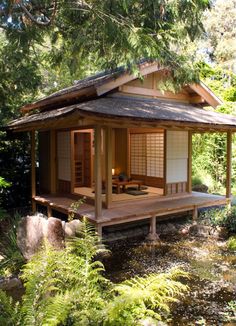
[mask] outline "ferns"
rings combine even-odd
[[[174,269],[168,273],[154,274],[143,277],[136,277],[130,280],[128,280],[118,285],[114,289],[116,295],[111,305],[107,307],[107,320],[109,325],[115,325],[118,320],[122,324],[127,324],[127,317],[129,318],[129,322],[134,322],[142,319],[148,317],[154,318],[161,321],[163,312],[169,312],[169,303],[177,300],[176,297],[182,295],[187,291],[187,287],[178,281],[177,278],[182,277],[187,277],[186,273],[177,269]],[[131,314],[131,310],[136,313]]]
[[[4,291],[0,290],[0,325],[9,326],[15,326],[16,324],[17,316],[17,312],[18,304],[14,306],[13,303],[12,298],[7,296]]]
[[[17,233],[16,235],[17,226],[19,219],[19,217],[17,213],[13,218],[10,219],[10,228],[6,234],[0,239],[0,251],[2,258],[0,261],[0,274],[4,274],[4,272],[8,272],[12,274],[19,272],[20,269],[25,262],[25,260],[17,244]]]
[[[186,291],[187,287],[176,280],[180,277],[187,275],[183,272],[177,270],[164,274],[155,274],[144,277],[138,277],[117,285],[111,284],[102,274],[104,267],[100,261],[95,260],[97,253],[103,250],[94,229],[84,221],[79,237],[69,241],[65,250],[56,250],[46,243],[44,249],[33,257],[24,267],[22,276],[25,286],[25,294],[17,312],[17,325],[29,326],[83,325],[113,325],[135,325],[148,318],[155,320],[161,320],[164,312],[169,312],[169,304]],[[0,324],[11,325],[15,309],[10,300],[4,294],[0,292],[0,311],[4,322]]]

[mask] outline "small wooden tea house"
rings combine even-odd
[[[22,108],[23,116],[9,124],[10,129],[17,132],[26,131],[31,132],[32,168],[32,198],[34,211],[37,204],[46,205],[49,217],[53,210],[68,213],[71,203],[79,198],[86,197],[85,203],[78,209],[79,215],[85,215],[98,226],[99,233],[106,226],[146,219],[151,219],[151,233],[155,234],[156,218],[175,213],[192,211],[195,218],[198,208],[224,204],[231,198],[231,148],[232,134],[236,129],[236,118],[203,107],[216,108],[221,102],[204,83],[186,85],[178,92],[162,91],[160,86],[168,73],[167,69],[156,62],[143,62],[139,67],[139,78],[123,68],[112,71],[101,73],[79,81],[72,86],[57,92]],[[192,154],[192,134],[197,132],[223,132],[227,134],[227,176],[226,197],[192,192],[191,178]],[[35,173],[36,159],[35,138],[37,134],[38,140],[39,176],[39,189],[36,193],[36,180]]]

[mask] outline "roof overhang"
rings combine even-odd
[[[53,128],[77,128],[83,125],[93,124],[110,125],[116,127],[133,127],[137,126],[154,127],[169,129],[174,128],[182,128],[194,131],[227,131],[229,130],[236,131],[236,117],[219,113],[188,104],[155,100],[131,98],[113,98],[106,97],[54,110],[41,112],[20,118],[9,123],[8,128],[15,131],[36,130],[45,130]]]

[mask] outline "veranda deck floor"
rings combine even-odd
[[[137,202],[134,203],[130,202],[122,202],[121,205],[107,209],[102,209],[102,216],[97,219],[95,217],[94,206],[84,203],[78,210],[78,214],[81,216],[86,216],[92,222],[101,226],[114,225],[138,220],[147,219],[153,216],[161,217],[167,215],[183,212],[193,211],[199,208],[224,205],[228,202],[224,196],[206,194],[193,192],[192,194],[178,198],[163,197],[146,199],[141,199]],[[33,199],[38,203],[59,211],[66,213],[68,213],[70,206],[74,201],[72,198],[61,196],[43,195],[41,196],[37,196]]]

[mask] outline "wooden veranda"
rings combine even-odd
[[[110,226],[125,223],[141,220],[161,220],[164,216],[188,212],[192,213],[193,219],[197,219],[198,213],[198,209],[208,207],[226,205],[228,201],[225,196],[213,195],[203,193],[193,192],[193,193],[177,198],[168,198],[164,197],[156,198],[141,199],[124,203],[114,207],[102,210],[102,217],[96,218],[94,206],[86,203],[82,204],[80,208],[77,211],[77,216],[81,217],[85,216],[91,223],[95,224],[99,233],[102,234],[102,228],[106,226]],[[48,195],[34,196],[34,203],[42,205],[46,207],[49,216],[51,216],[53,210],[59,211],[65,214],[69,214],[71,205],[74,201],[74,199],[70,197]],[[153,234],[157,232],[152,229]],[[156,225],[156,223],[151,223],[151,225]]]

